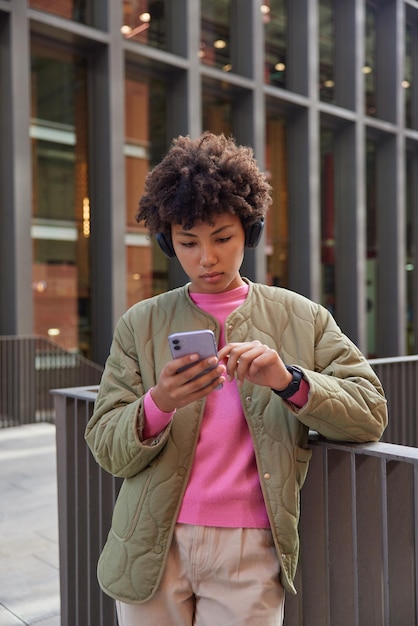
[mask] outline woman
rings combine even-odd
[[[295,593],[293,583],[298,557],[299,493],[305,478],[311,453],[306,443],[309,428],[331,439],[358,442],[379,440],[387,423],[386,401],[378,379],[357,347],[344,335],[325,308],[291,291],[250,282],[239,274],[245,248],[257,246],[271,200],[269,183],[257,167],[251,148],[236,145],[232,139],[206,132],[200,138],[178,137],[160,164],[149,173],[136,219],[144,221],[168,257],[176,257],[191,281],[186,285],[136,304],[122,317],[117,326],[93,414],[85,436],[98,463],[109,472],[125,479],[116,503],[110,533],[99,561],[98,576],[103,590],[116,599],[120,626],[149,625],[279,625],[283,623],[285,590]],[[171,359],[167,337],[172,332],[212,328],[218,343],[218,356],[200,362],[197,354]]]

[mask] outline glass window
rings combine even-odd
[[[173,8],[170,4],[170,0],[123,0],[123,21],[121,31],[123,35],[126,39],[132,40],[155,48],[177,52],[175,43],[176,39],[175,35],[172,31],[174,24]]]
[[[322,279],[322,292],[321,303],[336,317],[335,284],[335,221],[334,166],[334,132],[327,129],[321,129],[321,257]]]
[[[366,300],[367,322],[367,356],[370,358],[377,357],[377,325],[378,321],[377,310],[378,303],[377,299],[378,287],[377,282],[378,270],[377,213],[377,146],[375,140],[368,140],[366,143],[366,200],[367,204],[366,217],[367,245],[366,282]]]
[[[72,20],[83,23],[90,23],[90,16],[89,14],[90,4],[89,0],[60,0],[59,2],[51,0],[30,0],[29,5],[32,8],[41,10],[47,12]]]
[[[125,85],[125,153],[126,175],[126,195],[127,199],[126,218],[127,299],[129,307],[138,301],[167,289],[168,285],[167,262],[154,241],[149,238],[147,229],[135,219],[139,199],[142,193],[147,172],[160,161],[167,148],[166,125],[166,117],[167,97],[166,88],[162,82],[156,79],[136,76],[134,71],[128,70]]]
[[[201,27],[201,39],[199,55],[202,63],[222,69],[225,71],[231,70],[231,43],[230,20],[230,0],[214,0],[213,2],[202,2]]]
[[[334,4],[333,0],[320,0],[319,7],[319,96],[322,101],[333,103],[335,100],[334,94],[335,80],[335,52],[334,48],[335,44],[334,11]]]
[[[376,48],[376,34],[377,30],[376,23],[377,18],[376,13],[376,9],[366,4],[365,50],[365,62],[363,68],[365,88],[365,113],[370,116],[377,116],[376,91],[376,76],[377,66],[376,57],[377,53]]]
[[[33,216],[32,220],[33,264],[34,331],[37,335],[50,337],[67,350],[83,352],[86,356],[90,355],[90,216],[88,173],[86,65],[84,58],[34,46],[32,53],[31,79],[32,97],[32,115],[30,129],[32,145],[33,180]]]
[[[203,84],[202,113],[202,125],[204,130],[208,130],[216,134],[223,133],[227,135],[233,133],[233,125],[232,121],[233,109],[233,97],[231,93],[228,93],[227,85],[222,86],[216,81],[208,79],[204,79]]]
[[[266,2],[261,5],[262,14],[263,14],[265,44],[264,57],[264,79],[265,83],[286,89],[286,64],[287,42],[287,4],[286,0],[271,0],[271,3]]]
[[[273,202],[267,215],[266,226],[267,283],[272,285],[286,287],[288,286],[288,249],[289,245],[288,222],[288,188],[287,157],[287,132],[286,119],[279,113],[271,110],[268,114],[266,122],[266,136],[265,169],[272,187]]]

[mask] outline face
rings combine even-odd
[[[172,225],[172,239],[175,252],[179,261],[191,282],[190,291],[200,293],[221,293],[243,285],[239,270],[243,261],[244,251],[245,233],[239,217],[228,213],[213,216],[213,224],[202,222],[196,224],[189,230],[184,230],[181,225]]]

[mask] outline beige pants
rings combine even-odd
[[[284,591],[279,581],[279,565],[270,530],[260,529],[237,529],[204,527],[177,524],[164,575],[156,594],[146,603],[138,605],[116,602],[119,626],[281,626],[284,618]]]

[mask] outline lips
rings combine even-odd
[[[202,275],[201,276],[201,280],[202,280],[208,284],[217,284],[224,274],[220,272],[211,272],[213,273],[209,273]]]

